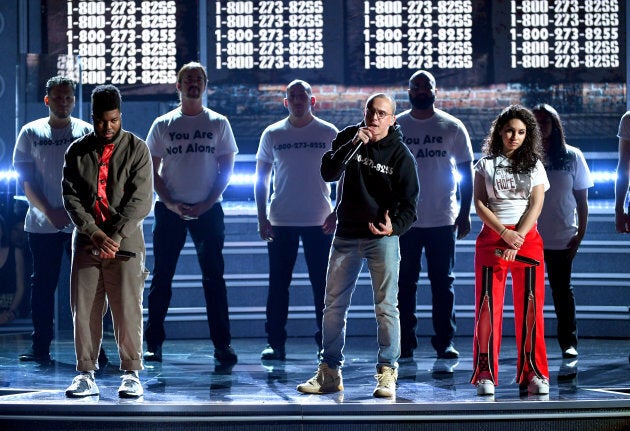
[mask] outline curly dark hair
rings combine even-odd
[[[513,104],[504,109],[494,121],[491,126],[490,131],[483,143],[482,154],[496,157],[502,155],[503,143],[502,138],[500,134],[505,125],[512,119],[517,119],[522,121],[526,127],[526,134],[523,143],[510,157],[512,162],[511,171],[518,173],[526,173],[531,171],[535,166],[538,160],[543,160],[543,152],[541,136],[536,120],[533,114],[530,110],[519,104]]]
[[[568,158],[568,153],[566,148],[566,144],[564,131],[559,114],[553,107],[544,103],[535,105],[532,111],[534,114],[541,113],[547,117],[552,123],[552,130],[548,142],[548,147],[545,151],[545,153],[549,162],[549,168],[557,170],[564,169]]]

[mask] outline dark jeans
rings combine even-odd
[[[33,352],[37,355],[45,355],[49,353],[50,345],[54,335],[55,295],[60,273],[63,253],[70,257],[71,251],[72,234],[62,232],[41,234],[28,232],[28,238],[33,264],[33,272],[31,278],[31,310],[33,326],[32,341]]]
[[[172,282],[176,269],[178,258],[185,243],[187,232],[189,232],[196,249],[198,260],[202,274],[202,283],[206,304],[206,309],[211,340],[216,348],[223,348],[229,345],[231,340],[226,287],[224,276],[224,268],[223,249],[225,236],[224,215],[221,205],[217,203],[212,208],[195,220],[184,220],[170,210],[161,202],[156,202],[154,212],[155,216],[153,230],[154,262],[153,276],[148,297],[148,319],[145,329],[145,337],[148,349],[152,351],[157,347],[161,346],[166,337],[164,323],[172,295]]]
[[[577,348],[577,334],[576,311],[575,299],[573,287],[571,283],[572,263],[575,256],[575,251],[567,249],[565,250],[544,250],[545,265],[549,283],[552,293],[557,320],[557,336],[560,347],[563,351],[572,346]]]
[[[452,225],[432,228],[412,228],[400,237],[401,258],[399,280],[398,308],[400,312],[401,328],[401,351],[412,350],[417,347],[417,338],[416,334],[417,320],[415,314],[417,285],[421,268],[422,249],[425,249],[428,272],[432,294],[432,318],[435,335],[431,339],[432,345],[438,354],[442,352],[452,343],[456,329],[456,320],[454,308],[455,294],[453,286],[454,277],[453,270],[455,262],[455,233]]]
[[[266,308],[266,321],[265,328],[268,335],[268,343],[275,348],[283,348],[287,339],[286,325],[288,316],[289,298],[289,289],[298,252],[300,238],[302,239],[304,255],[313,292],[317,331],[314,338],[320,350],[322,346],[322,318],[326,281],[326,274],[331,243],[333,235],[323,234],[321,226],[297,227],[273,226],[274,240],[268,243],[269,263],[269,290]]]

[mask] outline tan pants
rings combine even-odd
[[[145,254],[144,242],[141,230],[135,238],[126,238],[121,245],[121,249],[137,252],[137,257],[126,260],[116,259],[102,259],[92,254],[92,242],[84,235],[79,234],[75,231],[73,238],[73,249],[71,270],[70,299],[74,328],[74,337],[77,366],[77,371],[90,371],[98,369],[97,361],[102,341],[103,325],[103,317],[107,310],[108,303],[111,310],[114,333],[119,352],[121,370],[142,370],[142,346],[143,324],[142,305],[144,282],[148,274],[144,266]]]

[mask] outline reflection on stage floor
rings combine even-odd
[[[232,344],[239,356],[239,362],[231,368],[215,364],[211,342],[202,339],[165,341],[163,363],[145,363],[145,370],[139,374],[145,390],[144,403],[219,403],[262,402],[307,403],[320,402],[367,403],[426,403],[455,401],[486,402],[487,398],[477,396],[474,387],[469,383],[472,367],[470,340],[459,340],[457,347],[460,351],[460,360],[437,360],[428,340],[422,340],[413,361],[400,362],[397,400],[373,400],[371,395],[375,382],[373,375],[377,347],[375,337],[349,337],[345,351],[346,361],[343,371],[345,390],[342,394],[319,396],[302,395],[295,390],[297,384],[311,377],[317,366],[316,348],[312,340],[304,338],[288,339],[286,361],[260,361],[260,353],[266,342],[262,339],[235,339]],[[630,385],[630,343],[626,340],[582,339],[579,348],[579,360],[563,360],[554,338],[548,339],[548,351],[551,385],[549,400],[573,400],[629,397]],[[23,334],[8,334],[0,337],[0,389],[4,395],[0,401],[22,401],[33,403],[48,401],[77,402],[65,399],[64,390],[76,374],[72,340],[53,341],[53,362],[49,364],[18,362],[17,355],[29,346],[30,337]],[[500,381],[493,402],[520,400],[518,388],[514,381],[516,354],[513,337],[503,340],[500,364]],[[110,359],[110,363],[96,374],[101,393],[98,402],[118,402],[117,389],[120,375],[118,355],[114,341],[106,338],[104,345]]]
[[[237,364],[226,368],[215,364],[210,341],[205,339],[183,340],[167,340],[163,348],[163,362],[155,365],[147,363],[140,376],[146,394],[139,400],[119,400],[117,389],[120,382],[117,353],[113,339],[106,337],[104,346],[111,363],[95,374],[101,395],[77,400],[66,398],[64,391],[75,375],[73,341],[67,336],[54,341],[52,350],[53,362],[49,364],[22,363],[16,357],[30,345],[29,334],[5,334],[0,337],[0,421],[5,414],[55,408],[73,411],[90,404],[92,412],[110,412],[112,407],[134,406],[134,410],[122,410],[136,414],[175,412],[239,412],[263,414],[265,406],[274,411],[302,415],[314,412],[323,415],[333,411],[366,415],[401,412],[425,415],[438,410],[445,415],[467,415],[473,410],[497,415],[504,411],[537,411],[570,409],[584,402],[615,410],[630,425],[630,343],[626,340],[581,339],[579,347],[579,360],[563,360],[555,339],[547,339],[551,389],[548,396],[521,395],[514,379],[516,359],[514,338],[504,338],[500,363],[500,383],[493,397],[476,396],[475,388],[469,383],[472,367],[471,339],[459,338],[456,345],[461,354],[458,360],[437,360],[428,339],[422,338],[414,360],[400,363],[397,395],[395,399],[373,399],[376,346],[376,337],[354,337],[347,339],[346,362],[343,372],[345,390],[339,393],[324,395],[306,395],[296,392],[296,385],[311,377],[317,366],[317,354],[314,341],[306,338],[290,338],[287,342],[287,361],[260,362],[260,353],[266,344],[264,339],[235,339],[232,344],[240,358]]]

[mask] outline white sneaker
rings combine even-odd
[[[562,355],[564,359],[571,359],[576,358],[578,357],[578,353],[575,347],[570,347],[564,350]]]
[[[494,395],[495,391],[495,386],[493,381],[488,379],[480,379],[476,384],[477,391],[477,395],[483,396],[490,395]]]
[[[311,394],[320,394],[338,392],[344,390],[341,372],[339,368],[334,369],[330,368],[327,363],[320,363],[317,371],[313,377],[304,383],[298,385],[297,389],[299,392]]]
[[[527,385],[527,390],[529,394],[538,395],[545,395],[549,394],[549,382],[545,379],[541,378],[537,376],[533,376],[529,382],[528,387]]]
[[[398,369],[383,365],[379,367],[378,373],[375,376],[377,383],[375,390],[373,392],[373,397],[395,397],[396,393],[396,383],[398,375]]]
[[[76,398],[84,397],[88,396],[99,395],[99,389],[95,382],[94,378],[92,374],[88,372],[83,372],[74,378],[71,385],[67,388],[65,393],[67,397]]]
[[[119,397],[124,398],[135,398],[139,397],[143,395],[143,388],[139,379],[139,378],[135,372],[126,372],[121,376],[122,382],[118,390]]]

